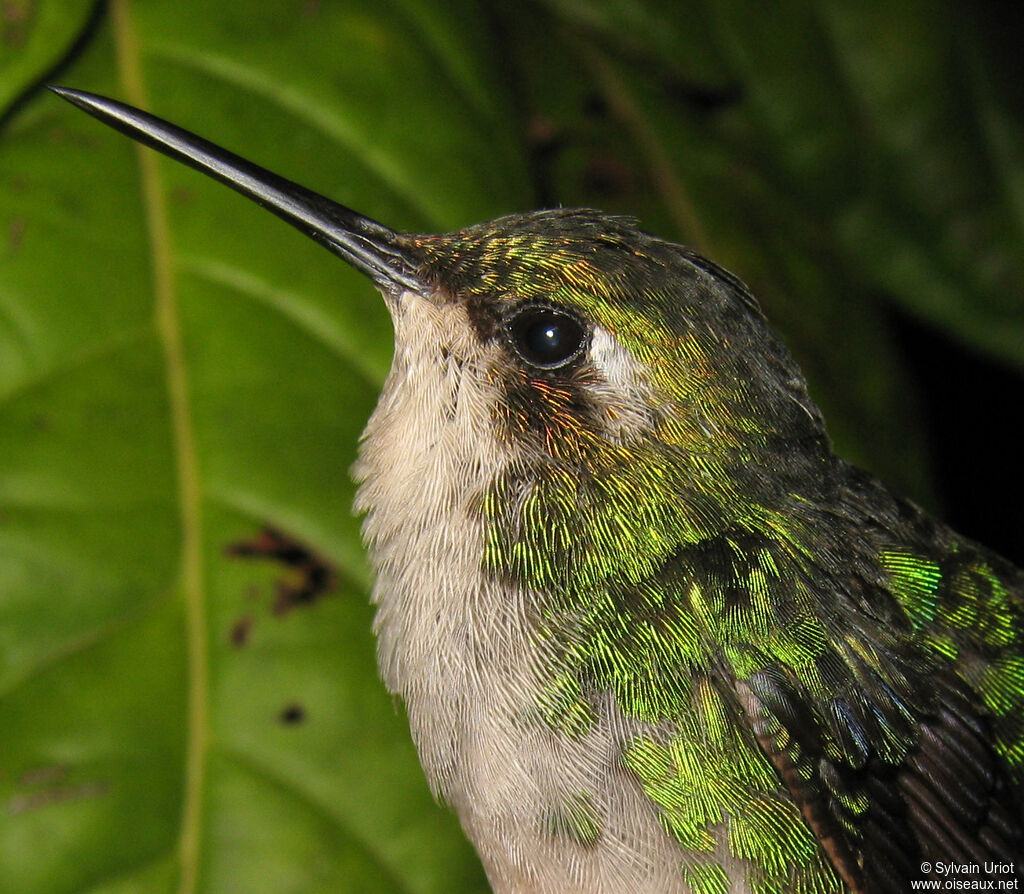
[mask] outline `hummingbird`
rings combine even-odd
[[[951,886],[1017,890],[1024,873],[1024,572],[933,518],[835,454],[801,373],[743,281],[690,248],[644,233],[633,220],[582,208],[519,213],[445,234],[400,233],[147,113],[95,94],[55,87],[55,92],[111,126],[257,201],[368,276],[382,294],[396,333],[393,363],[359,446],[356,506],[376,576],[373,595],[380,672],[388,689],[403,699],[423,770],[435,795],[455,810],[496,892],[689,892],[693,894],[889,894]]]

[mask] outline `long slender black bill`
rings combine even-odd
[[[402,289],[421,290],[424,284],[417,277],[414,261],[397,241],[399,234],[385,226],[302,186],[277,175],[164,120],[117,101],[91,93],[50,85],[52,91],[105,123],[138,141],[206,174],[248,197],[288,222],[373,279],[379,286],[394,291]]]

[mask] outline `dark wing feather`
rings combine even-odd
[[[852,891],[868,894],[905,894],[914,879],[954,877],[936,872],[934,864],[970,864],[977,874],[965,869],[964,877],[1024,881],[1020,865],[1008,872],[984,872],[985,863],[1012,864],[1024,856],[1024,829],[1021,806],[1006,766],[997,753],[985,718],[971,707],[977,700],[962,681],[935,676],[925,682],[932,691],[923,694],[922,703],[932,707],[912,724],[913,742],[899,761],[889,760],[873,748],[836,751],[834,741],[862,742],[864,738],[858,713],[843,705],[830,713],[840,720],[840,728],[826,729],[793,679],[780,666],[761,671],[740,685],[740,696],[761,747],[773,764],[835,867]],[[930,874],[920,870],[924,862],[933,865]],[[880,703],[876,708],[881,716],[886,707]]]

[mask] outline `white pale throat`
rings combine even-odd
[[[461,305],[407,293],[391,306],[396,338],[394,361],[377,407],[369,420],[354,473],[360,484],[355,507],[366,514],[363,531],[377,573],[374,595],[380,669],[389,689],[404,699],[422,764],[435,794],[455,808],[497,892],[672,892],[680,890],[680,853],[661,825],[655,810],[623,768],[619,758],[626,743],[648,729],[622,716],[608,696],[596,700],[599,720],[587,734],[571,738],[555,732],[537,714],[537,695],[544,683],[545,654],[532,629],[538,596],[488,578],[480,569],[486,531],[475,507],[488,486],[517,456],[517,446],[500,442],[494,433],[493,408],[502,395],[490,370],[505,345],[481,345]],[[604,374],[608,399],[621,406],[645,406],[636,397],[638,363],[600,328],[591,338],[591,359]],[[584,792],[600,825],[600,836],[589,844],[557,830],[567,805],[577,804]],[[616,413],[617,438],[650,424],[649,417]]]

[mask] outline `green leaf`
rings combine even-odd
[[[735,72],[751,86],[752,113],[775,147],[778,181],[827,222],[850,266],[864,281],[914,313],[1015,364],[1024,366],[1024,265],[1019,247],[1024,236],[1020,179],[1022,147],[1018,112],[992,89],[981,36],[956,7],[932,0],[894,4],[886,2],[798,4],[750,9],[748,3],[719,3],[719,40],[730,48]]]
[[[98,19],[98,5],[96,0],[65,0],[41,2],[37,0],[6,0],[0,8],[0,122],[14,103],[38,79],[55,70],[68,56],[78,42],[87,38],[90,30]]]
[[[0,857],[4,892],[141,891],[482,891],[482,871],[451,814],[432,802],[401,716],[376,677],[367,582],[347,468],[390,357],[391,328],[379,297],[364,279],[260,210],[188,170],[138,152],[131,142],[46,93],[10,121],[0,147],[0,714]],[[478,13],[442,17],[430,4],[280,4],[112,3],[109,17],[63,80],[151,108],[372,215],[406,227],[434,229],[494,214],[528,198],[518,145],[490,71]],[[277,535],[307,553],[299,564],[250,554]],[[302,589],[313,565],[327,585]]]

